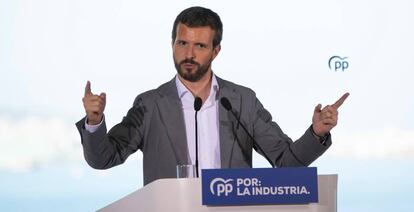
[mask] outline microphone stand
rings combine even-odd
[[[195,97],[194,105],[195,113],[195,152],[196,156],[195,160],[196,172],[196,176],[198,179],[199,175],[199,171],[198,166],[199,168],[198,155],[198,127],[197,114],[200,109],[202,105],[202,99],[199,97]]]
[[[257,151],[263,153],[263,155],[273,168],[275,167],[274,165],[263,149],[261,147],[256,141],[243,124],[242,124],[235,111],[234,111],[230,102],[227,98],[223,97],[222,97],[220,101],[222,105],[227,111],[231,112],[237,121],[237,122],[247,134],[252,141],[253,143],[253,147],[255,147],[256,146],[259,151]]]

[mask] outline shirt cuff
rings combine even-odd
[[[96,125],[89,125],[87,122],[88,118],[86,116],[85,121],[85,130],[89,132],[89,133],[93,133],[97,131],[100,126],[102,125],[104,118],[104,116],[102,119],[100,123]]]

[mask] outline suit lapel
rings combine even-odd
[[[189,154],[188,150],[184,118],[181,102],[179,98],[174,78],[172,81],[163,85],[156,90],[164,97],[157,100],[157,106],[159,110],[162,123],[165,125],[166,132],[177,159],[177,164],[189,164]],[[219,102],[219,126],[221,167],[224,168],[230,168],[233,148],[235,144],[234,132],[233,132],[236,122],[232,114],[226,110]],[[228,98],[234,110],[241,112],[241,96],[233,89],[229,83],[217,77],[217,79],[219,86],[219,90],[217,95],[218,101],[223,97]]]
[[[159,110],[160,114],[160,118],[165,127],[168,137],[177,159],[177,164],[189,164],[188,150],[184,118],[180,98],[179,100],[177,89],[175,83],[175,77],[173,80],[157,89],[163,97],[157,101],[157,106]]]
[[[220,143],[221,165],[222,168],[230,168],[231,161],[233,148],[235,144],[234,134],[233,129],[234,131],[234,124],[236,123],[235,119],[232,114],[223,107],[219,101],[219,123]],[[218,83],[219,84],[218,101],[223,97],[227,98],[230,102],[234,110],[240,111],[241,101],[241,97],[233,89],[229,87],[229,84],[225,81],[217,77]]]

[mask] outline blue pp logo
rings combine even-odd
[[[233,179],[229,179],[225,180],[222,178],[216,178],[210,182],[210,191],[213,195],[220,196],[222,195],[227,196],[233,191],[233,185],[230,183],[234,180]]]
[[[347,61],[348,57],[344,57],[342,58],[339,56],[332,56],[329,60],[329,64],[328,64],[330,69],[332,70],[339,71],[337,70],[345,71],[349,66],[349,62]]]

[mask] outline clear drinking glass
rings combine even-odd
[[[177,165],[176,169],[177,171],[177,178],[196,178],[196,169],[195,165]]]

